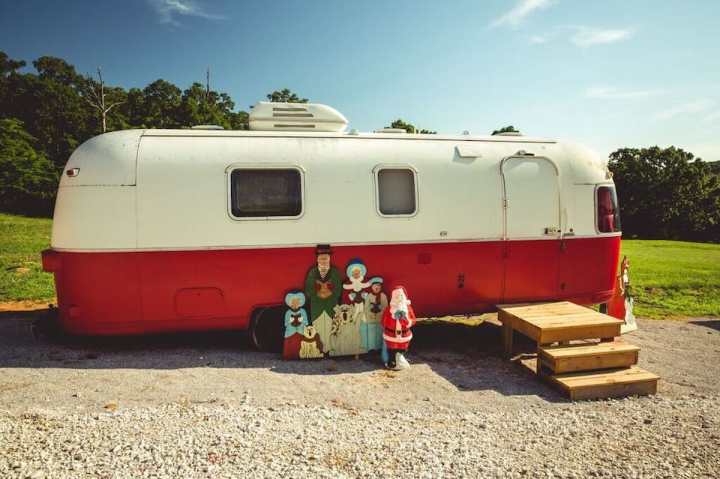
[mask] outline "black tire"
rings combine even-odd
[[[47,312],[42,316],[34,321],[31,326],[31,332],[36,341],[44,337],[51,339],[56,339],[62,337],[63,331],[59,321],[59,313],[57,309],[54,305],[49,305]]]
[[[273,306],[261,308],[255,311],[251,319],[249,331],[250,341],[257,350],[267,352],[273,352],[277,353],[282,352],[284,335],[284,323],[283,316],[285,307],[281,306]]]

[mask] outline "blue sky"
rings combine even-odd
[[[248,1],[178,0],[72,1],[0,0],[0,48],[12,57],[31,61],[41,55],[59,56],[74,64],[80,72],[91,72],[100,64],[109,83],[140,88],[160,77],[183,87],[204,79],[205,69],[210,66],[212,88],[230,93],[239,108],[246,108],[274,89],[288,87],[311,100],[332,105],[349,117],[351,127],[364,131],[385,126],[398,117],[440,132],[485,134],[511,123],[528,135],[556,137],[578,141],[606,154],[619,147],[675,144],[709,160],[720,160],[720,1],[609,0],[367,1]]]

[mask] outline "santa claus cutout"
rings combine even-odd
[[[412,336],[411,328],[415,325],[416,321],[415,313],[410,303],[406,289],[402,286],[397,286],[392,290],[390,304],[384,311],[382,320],[383,328],[383,336],[388,352],[388,360],[385,366],[390,369],[397,370],[409,368],[409,364],[404,356],[404,354],[408,349]]]

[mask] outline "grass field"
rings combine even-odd
[[[652,240],[624,240],[622,244],[622,254],[627,255],[630,261],[630,276],[633,293],[635,297],[635,312],[637,316],[651,318],[694,317],[703,316],[720,316],[720,245],[714,244]]]
[[[629,257],[631,266],[631,281],[636,299],[636,314],[641,317],[654,318],[674,318],[708,316],[720,316],[720,245],[671,241],[639,240],[624,240],[621,252]],[[55,296],[52,276],[41,271],[40,251],[48,247],[50,239],[51,220],[0,214],[0,298],[1,302],[28,300],[35,301],[50,300]]]
[[[0,213],[0,301],[31,300],[51,300],[55,293],[52,275],[42,272],[40,252],[48,247],[50,243],[51,220],[8,215]]]

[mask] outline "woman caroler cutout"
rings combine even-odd
[[[285,329],[284,334],[283,359],[292,359],[318,357],[322,357],[321,350],[322,346],[315,334],[314,328],[308,326],[308,317],[306,312],[303,308],[306,300],[302,291],[292,291],[285,296],[285,302],[289,309],[285,312],[284,323]]]
[[[359,258],[355,258],[348,263],[346,270],[347,280],[342,286],[345,292],[344,297],[344,303],[349,304],[353,306],[353,315],[359,316],[364,314],[364,306],[365,300],[368,294],[367,289],[371,283],[364,280],[367,273],[367,269],[363,262]]]
[[[390,303],[389,307],[385,309],[382,320],[383,326],[383,336],[389,355],[388,360],[385,366],[390,369],[397,370],[405,369],[409,368],[409,364],[403,354],[408,349],[412,336],[411,328],[415,325],[416,319],[414,311],[408,298],[406,289],[402,286],[397,286],[392,290]]]

